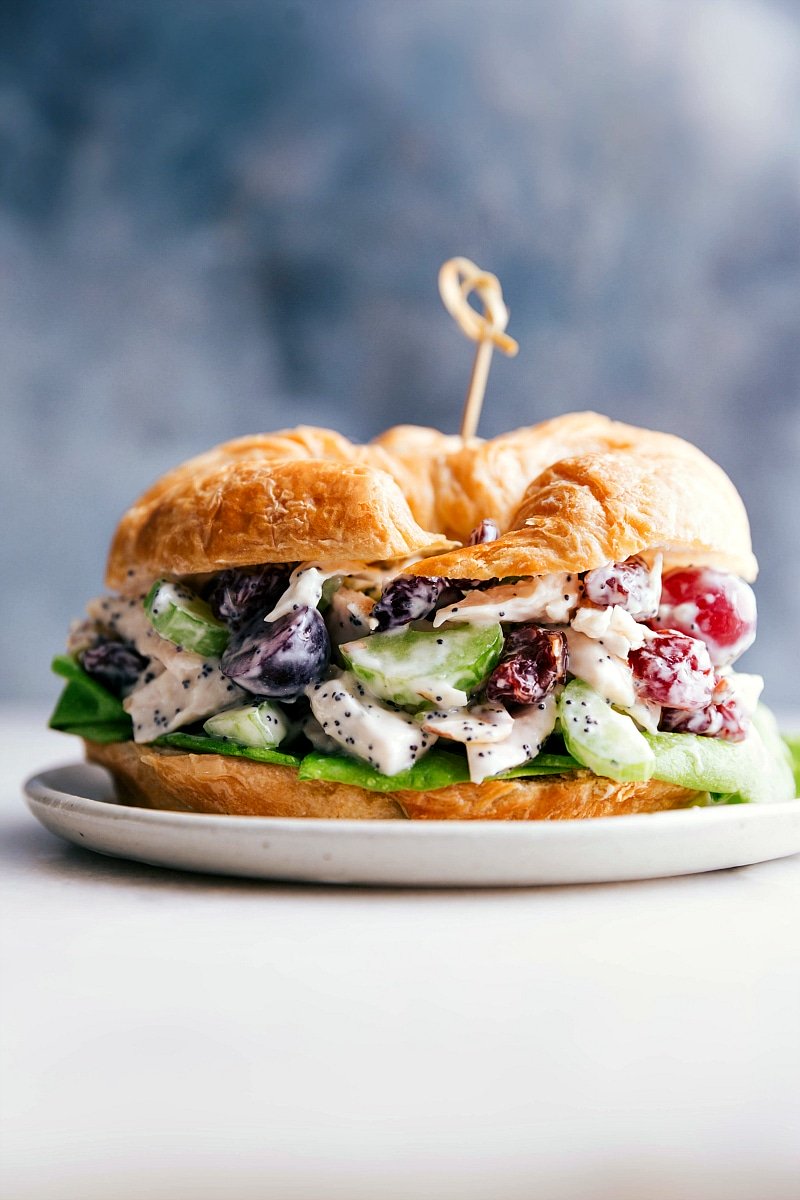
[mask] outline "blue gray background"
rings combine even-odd
[[[444,257],[464,253],[501,275],[521,353],[515,361],[495,359],[481,432],[487,435],[571,409],[590,408],[692,438],[730,471],[748,503],[761,565],[761,636],[745,663],[766,674],[773,703],[794,704],[800,564],[800,9],[776,0],[426,0],[172,0],[5,0],[0,19],[0,387],[4,401],[2,692],[13,699],[54,695],[46,664],[86,597],[100,590],[106,545],[120,513],[166,466],[229,436],[304,422],[327,424],[364,438],[401,419],[456,428],[472,355],[436,296],[436,271]]]

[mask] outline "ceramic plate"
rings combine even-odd
[[[271,880],[398,886],[518,886],[621,881],[694,873],[751,864],[800,852],[800,801],[591,819],[544,822],[435,822],[311,820],[214,816],[154,811],[124,806],[116,801],[112,781],[101,767],[78,763],[46,770],[27,781],[25,789],[31,811],[48,830],[77,845],[108,855],[175,869]]]

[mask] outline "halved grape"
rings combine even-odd
[[[265,622],[259,617],[233,636],[220,662],[221,671],[243,688],[255,694],[277,699],[293,700],[302,693],[305,687],[321,678],[330,661],[330,642],[323,618],[316,609],[303,606],[271,622]]]
[[[662,708],[660,726],[663,730],[673,732],[684,732],[731,741],[741,741],[746,737],[750,727],[750,720],[743,704],[726,678],[720,678],[714,689],[712,702],[703,709],[690,712],[669,708]]]
[[[670,572],[663,578],[659,623],[705,641],[714,666],[728,665],[742,655],[755,639],[757,618],[755,595],[749,585],[736,576],[708,568],[688,568]]]
[[[232,568],[221,572],[214,582],[208,597],[209,606],[216,617],[227,622],[233,628],[238,628],[253,616],[266,614],[286,588],[292,564],[278,564],[246,568]]]

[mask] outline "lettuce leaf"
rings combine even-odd
[[[315,752],[308,754],[300,764],[299,775],[300,780],[324,780],[352,785],[375,791],[390,792],[401,790],[432,790],[468,780],[469,776],[466,759],[445,751],[432,749],[412,767],[393,776],[385,776],[366,763],[343,755],[331,755]]]
[[[789,750],[792,762],[792,767],[794,776],[796,793],[800,798],[800,735],[784,735],[783,739]]]
[[[67,680],[49,722],[49,727],[55,730],[78,735],[95,742],[106,743],[128,740],[132,738],[132,723],[119,698],[87,674],[74,657],[60,654],[54,658],[51,665],[54,672]]]
[[[160,737],[152,744],[197,753],[213,753],[227,756],[247,758],[255,761],[295,767],[299,765],[301,761],[299,757],[263,747],[251,747],[242,745],[226,739],[177,731]]]
[[[547,774],[559,774],[585,769],[579,762],[570,755],[550,754],[544,752],[539,754],[535,760],[510,769],[499,774],[496,778],[507,779],[543,776]]]
[[[779,736],[774,718],[767,708],[759,706],[751,731],[744,741],[734,743],[687,733],[660,733],[644,735],[654,752],[656,761],[653,778],[718,796],[730,794],[736,796],[738,802],[769,802],[794,798],[795,790],[788,749]]]
[[[329,755],[316,752],[307,755],[300,764],[299,776],[301,780],[323,780],[348,784],[375,791],[390,792],[401,790],[427,791],[469,781],[467,758],[451,752],[434,748],[407,770],[390,777],[382,774],[364,762],[342,755]],[[535,761],[501,774],[498,778],[530,777],[560,774],[578,767],[576,762],[567,756],[541,755]]]

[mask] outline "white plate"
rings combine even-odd
[[[182,870],[274,880],[401,886],[516,886],[620,881],[687,874],[751,864],[800,852],[800,801],[552,822],[360,821],[212,816],[132,808],[117,804],[111,779],[101,767],[78,763],[46,770],[27,781],[25,789],[31,811],[47,829],[77,845],[109,855]]]

